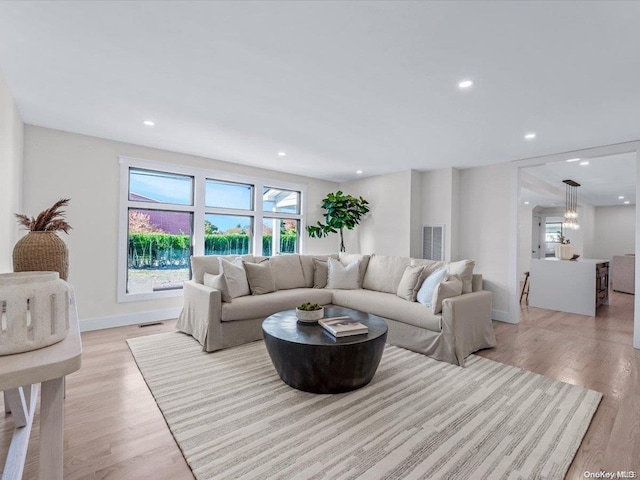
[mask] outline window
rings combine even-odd
[[[302,238],[299,233],[304,224],[303,207],[304,187],[295,185],[198,169],[132,159],[121,157],[121,213],[120,224],[118,302],[181,295],[182,284],[191,277],[190,255],[240,255],[252,253],[258,256],[266,256],[300,252]]]

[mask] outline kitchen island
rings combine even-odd
[[[591,316],[596,316],[596,310],[598,306],[609,303],[609,260],[597,259],[560,260],[556,258],[531,259],[529,305],[535,307]]]

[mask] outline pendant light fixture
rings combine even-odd
[[[577,189],[581,185],[573,180],[562,180],[566,185],[566,204],[564,221],[562,225],[564,228],[576,230],[580,228],[578,221],[577,204]]]

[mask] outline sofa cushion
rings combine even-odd
[[[434,272],[439,269],[445,266],[445,262],[425,259],[417,259],[411,258],[411,266],[421,265],[425,267],[418,282],[417,288],[419,289],[425,279]]]
[[[302,288],[306,286],[305,280],[299,255],[295,254],[288,255],[281,255],[270,257],[271,266],[277,290],[283,290],[295,288]]]
[[[314,267],[314,259],[323,260],[325,263],[329,257],[338,259],[338,254],[325,254],[323,255],[319,254],[317,255],[299,255],[305,281],[305,286],[310,288],[314,287],[315,276]]]
[[[320,259],[313,259],[314,269],[314,279],[313,288],[324,288],[327,286],[328,278],[328,261],[318,260]]]
[[[359,283],[358,288],[362,288],[364,276],[365,276],[369,261],[371,256],[362,254],[348,254],[344,252],[339,252],[339,259],[342,264],[346,266],[354,262],[355,261],[359,261],[359,276],[358,281]]]
[[[324,305],[330,304],[332,299],[332,294],[331,290],[319,289],[300,288],[296,289],[281,290],[259,296],[247,296],[234,299],[232,303],[222,303],[221,319],[223,322],[256,318],[264,318],[268,316],[281,311],[295,309],[298,305],[308,302]]]
[[[446,281],[446,279],[448,274],[447,267],[444,267],[434,272],[425,279],[417,294],[416,301],[431,308],[435,290],[440,283]]]
[[[328,261],[328,273],[327,288],[334,289],[355,289],[359,288],[359,271],[360,261],[355,261],[345,266],[341,262],[341,261],[330,258]]]
[[[381,292],[396,294],[401,279],[407,266],[410,266],[410,257],[386,256],[373,254],[370,258],[362,286],[366,289]]]
[[[442,311],[442,303],[444,299],[460,296],[462,294],[463,282],[457,274],[455,275],[448,275],[447,280],[438,284],[434,292],[431,307],[435,315]]]
[[[448,269],[450,274],[455,274],[459,275],[463,283],[463,293],[472,293],[473,289],[472,286],[472,282],[473,270],[475,265],[475,261],[471,260],[461,260],[463,261],[452,262],[448,264]]]
[[[441,332],[441,315],[434,315],[429,308],[415,302],[408,302],[398,297],[394,294],[359,289],[357,290],[337,290],[333,292],[333,304],[350,308],[370,313],[385,318],[409,324],[418,327],[437,332]],[[228,305],[235,305],[235,299],[233,304]]]
[[[276,288],[271,266],[271,262],[267,260],[259,264],[255,264],[247,262],[243,263],[252,295],[261,295],[273,292],[277,289]]]
[[[221,296],[222,302],[231,302],[232,298],[229,293],[228,285],[227,285],[224,274],[221,273],[216,275],[207,273],[205,271],[203,279],[203,284],[207,287],[221,291]]]
[[[229,291],[229,295],[233,298],[249,295],[251,293],[243,264],[243,260],[241,258],[237,258],[231,262],[219,256],[220,269],[224,275]]]
[[[420,265],[406,267],[405,271],[399,284],[396,294],[399,297],[405,300],[413,302],[416,300],[416,296],[419,289],[418,284],[421,274],[425,267]]]
[[[196,283],[203,284],[203,279],[204,273],[217,274],[221,273],[219,260],[220,256],[210,255],[206,256],[191,256],[191,262],[192,278]],[[254,261],[254,256],[249,254],[238,257],[245,261],[252,262]],[[227,256],[226,259],[231,261],[237,257],[231,256]]]
[[[469,293],[473,292],[473,268],[476,263],[472,260],[461,260],[458,262],[452,262],[447,265],[449,268],[449,273],[452,275],[458,275],[462,281],[462,293]]]

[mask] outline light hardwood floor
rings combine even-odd
[[[543,375],[603,392],[604,397],[567,476],[568,480],[582,478],[584,471],[608,471],[631,470],[640,474],[640,351],[632,349],[633,309],[633,295],[613,293],[610,307],[600,307],[597,317],[593,318],[550,311],[523,306],[521,323],[517,325],[494,322],[498,343],[496,348],[479,352],[482,356],[539,373]],[[126,338],[174,330],[175,321],[158,326],[140,328],[135,326],[83,333],[83,367],[67,378],[67,397],[65,405],[65,479],[189,479],[193,478],[126,345]],[[24,479],[36,479],[37,463],[38,419],[36,417]],[[0,461],[4,462],[11,434],[12,420],[6,416],[0,427]]]

